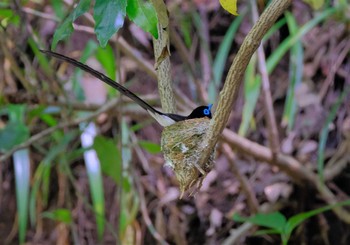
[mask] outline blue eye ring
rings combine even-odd
[[[203,111],[204,115],[210,115],[210,111],[212,106],[213,106],[213,104],[209,104],[207,109],[204,109]]]

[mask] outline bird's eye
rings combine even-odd
[[[210,110],[209,109],[205,109],[203,110],[204,114],[205,115],[209,115],[210,114]]]

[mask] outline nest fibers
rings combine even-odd
[[[200,118],[196,119],[193,119],[181,121],[164,128],[161,139],[161,148],[165,158],[166,164],[172,168],[179,182],[182,194],[197,183],[199,189],[203,179],[212,168],[215,157],[215,147],[213,150],[207,162],[201,165],[198,162],[200,155],[204,150],[201,143],[202,143],[209,127],[210,120],[207,118]]]

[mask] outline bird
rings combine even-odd
[[[87,72],[101,81],[107,84],[117,90],[122,94],[128,97],[135,102],[149,113],[161,126],[166,127],[171,125],[177,122],[191,119],[202,118],[212,118],[211,107],[212,109],[212,104],[206,105],[208,106],[203,105],[196,108],[187,116],[169,113],[164,113],[156,109],[143,100],[135,94],[123,86],[107,76],[78,61],[74,59],[64,55],[48,50],[40,50],[41,52],[47,55],[58,59],[66,62]]]

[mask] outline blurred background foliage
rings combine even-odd
[[[152,105],[160,108],[151,38],[158,38],[157,26],[160,1],[125,0],[115,1],[64,1],[2,0],[0,5],[0,237],[3,244],[156,244],[282,244],[350,244],[349,214],[329,211],[348,204],[350,189],[350,55],[350,5],[346,0],[332,1],[294,1],[289,9],[266,34],[261,52],[253,57],[246,71],[244,83],[227,126],[231,132],[239,132],[238,140],[228,149],[223,142],[219,143],[215,167],[205,179],[201,190],[193,197],[186,195],[181,199],[174,173],[164,163],[159,146],[161,129],[142,109],[110,88],[75,68],[48,58],[39,49],[53,49],[98,69],[113,79],[123,84]],[[200,0],[190,1],[168,1],[170,44],[173,82],[179,113],[185,115],[202,102],[215,103],[230,65],[244,38],[256,20],[255,15],[262,12],[268,3],[264,1],[238,1],[238,16],[231,15],[222,8],[219,1]],[[317,189],[291,175],[296,166],[302,166],[311,174]],[[277,131],[277,150],[271,143],[270,124],[265,117],[272,109]],[[280,166],[281,157],[267,161],[262,156],[264,151],[279,153],[294,165]],[[252,224],[270,229],[256,231]],[[271,109],[265,102],[266,97],[272,101]]]

